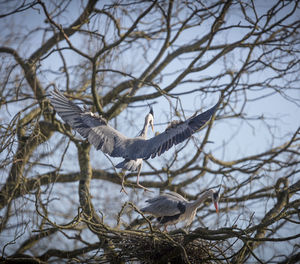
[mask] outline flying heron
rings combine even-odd
[[[124,191],[127,195],[127,193],[124,186],[125,172],[123,171],[127,170],[132,171],[137,171],[137,180],[136,185],[146,190],[150,191],[149,189],[143,186],[139,183],[139,178],[143,163],[143,159],[139,158],[138,159],[132,160],[125,159],[125,160],[119,163],[114,167],[118,168],[122,168],[123,173],[122,180],[122,185],[121,192]],[[148,126],[150,125],[152,129],[153,133],[154,131],[154,126],[153,124],[154,120],[154,116],[153,109],[154,108],[150,107],[150,112],[146,115],[144,124],[143,128],[139,134],[138,138],[144,139],[144,141],[147,137]]]
[[[204,202],[207,198],[211,197],[215,207],[217,214],[218,212],[218,208],[219,194],[220,188],[216,192],[211,189],[204,192],[197,200],[193,201],[189,201],[187,200],[179,194],[174,192],[166,193],[154,198],[145,201],[150,204],[139,211],[148,214],[150,214],[157,218],[158,226],[164,226],[164,230],[167,231],[167,225],[176,224],[181,221],[187,221],[186,224],[187,226],[191,224],[196,214],[197,209],[203,201]]]
[[[97,151],[100,148],[104,153],[110,154],[109,147],[112,143],[113,137],[118,141],[118,136],[123,138],[123,135],[108,125],[106,120],[102,117],[90,112],[84,111],[78,106],[69,100],[59,91],[56,88],[52,93],[51,91],[52,98],[50,98],[51,102],[55,109],[64,121],[70,125],[74,129],[80,133],[83,137],[88,138],[89,142],[97,147]],[[114,167],[118,168],[122,168],[122,170],[137,171],[137,185],[145,190],[149,190],[143,186],[139,182],[139,178],[142,166],[143,160],[144,159],[138,158],[133,160],[127,159],[119,163]],[[151,126],[153,133],[154,131],[154,116],[153,109],[154,108],[150,107],[150,112],[146,115],[143,128],[136,139],[146,139],[149,125]],[[99,147],[99,143],[95,144],[98,139],[97,137],[101,137],[104,142],[103,147]],[[127,193],[124,187],[124,181],[125,175],[123,171],[122,182],[122,186],[121,191],[124,191],[127,195]]]
[[[188,118],[186,121],[173,123],[163,132],[149,139],[146,139],[146,134],[149,123],[153,129],[153,111],[146,116],[144,127],[139,137],[131,138],[125,136],[109,125],[105,119],[97,114],[81,109],[78,105],[67,99],[59,90],[55,89],[51,93],[51,103],[58,114],[67,123],[82,136],[88,140],[97,150],[101,150],[112,157],[123,157],[125,160],[116,166],[131,170],[138,170],[138,176],[141,168],[142,159],[153,158],[158,155],[159,156],[173,146],[182,142],[203,127],[210,119],[217,109],[220,100],[216,105],[204,112],[198,115]],[[139,177],[137,177],[137,184],[141,187],[138,181]]]

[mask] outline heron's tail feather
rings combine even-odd
[[[125,169],[131,171],[137,171],[139,166],[140,166],[141,163],[139,159],[137,160],[131,160],[125,159],[125,160],[119,163],[114,167],[119,168]]]

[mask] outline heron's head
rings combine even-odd
[[[218,204],[220,197],[220,187],[218,191],[213,191],[212,194],[212,200],[213,202],[217,213],[219,212],[218,205]]]
[[[147,123],[151,126],[153,133],[154,131],[154,114],[153,109],[154,108],[150,107],[150,110],[146,117],[146,119]]]

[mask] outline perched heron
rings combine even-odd
[[[163,194],[157,197],[145,201],[150,204],[139,211],[148,214],[150,214],[157,218],[158,226],[164,226],[164,230],[166,231],[167,225],[176,224],[181,221],[187,221],[186,226],[191,224],[196,214],[197,209],[201,203],[205,201],[210,196],[214,204],[217,214],[218,212],[218,207],[219,195],[220,187],[219,190],[216,192],[211,189],[204,192],[197,200],[193,201],[188,201],[183,197],[177,193],[173,192]]]
[[[172,123],[165,131],[149,139],[146,139],[146,134],[149,123],[153,128],[153,114],[149,113],[146,117],[144,127],[139,137],[133,138],[128,138],[109,125],[105,119],[97,114],[82,109],[77,105],[69,100],[59,91],[56,89],[51,92],[52,97],[50,99],[53,106],[56,111],[66,123],[67,123],[82,136],[87,139],[91,144],[95,146],[97,150],[101,150],[112,157],[123,157],[125,160],[116,166],[131,170],[141,169],[141,165],[142,159],[154,158],[157,154],[159,156],[163,153],[168,150],[174,145],[178,144],[188,138],[194,133],[204,126],[210,119],[217,109],[219,102],[214,106],[201,114],[191,117],[185,121],[181,122]]]

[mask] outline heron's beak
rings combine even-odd
[[[154,132],[154,126],[152,120],[150,123],[152,131]]]
[[[218,203],[216,202],[214,202],[214,205],[217,213],[219,213],[218,207]]]

